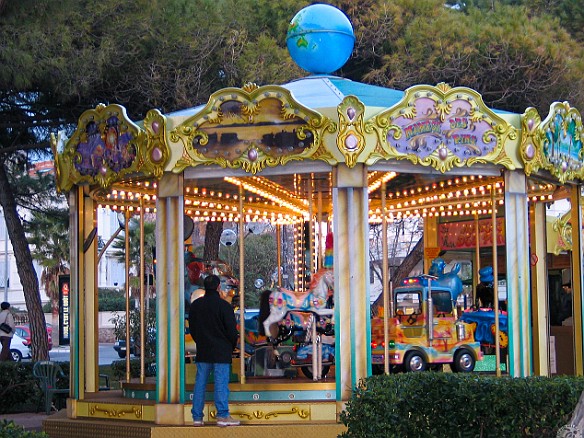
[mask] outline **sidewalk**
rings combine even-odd
[[[0,415],[0,422],[5,420],[9,422],[10,420],[17,424],[23,426],[26,430],[35,431],[42,431],[42,423],[44,419],[48,417],[45,413],[18,413],[14,414],[10,414]]]

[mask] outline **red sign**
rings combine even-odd
[[[463,221],[459,222],[443,223],[438,226],[438,242],[440,247],[444,250],[475,248],[477,244],[476,237],[476,230],[477,226],[475,221]],[[492,219],[488,219],[482,219],[478,221],[479,239],[478,243],[480,247],[493,246]],[[497,246],[505,246],[504,218],[496,218],[496,242]]]

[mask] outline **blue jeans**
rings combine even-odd
[[[229,381],[231,364],[225,363],[212,363],[196,362],[197,369],[193,393],[193,404],[191,412],[194,420],[203,420],[203,411],[205,403],[205,391],[207,382],[212,369],[214,373],[214,401],[217,412],[217,417],[222,418],[230,417],[228,403],[229,393],[229,389],[228,385]]]

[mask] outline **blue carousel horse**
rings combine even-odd
[[[456,300],[463,290],[463,284],[458,274],[460,270],[460,264],[456,263],[452,270],[448,273],[444,273],[446,262],[441,258],[437,258],[432,261],[431,266],[429,270],[429,274],[438,277],[436,280],[433,280],[432,284],[450,289],[452,300]]]
[[[279,323],[290,312],[311,312],[321,316],[330,316],[334,312],[330,306],[334,282],[334,277],[332,269],[320,269],[313,277],[309,290],[302,292],[296,292],[281,288],[277,288],[275,291],[268,290],[264,291],[260,298],[260,312],[259,319],[263,326],[266,335],[271,336],[270,328],[272,324]]]

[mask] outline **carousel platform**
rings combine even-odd
[[[152,383],[139,384],[125,383],[123,389],[87,394],[84,400],[67,399],[67,409],[50,416],[43,421],[43,429],[50,438],[72,437],[93,438],[105,436],[126,437],[206,437],[232,437],[284,436],[288,438],[312,436],[336,437],[347,429],[338,421],[338,408],[334,395],[334,381],[324,382],[312,382],[307,379],[298,379],[294,381],[287,379],[251,379],[247,384],[231,384],[230,410],[233,417],[241,421],[241,426],[224,428],[216,426],[216,412],[212,400],[207,402],[205,408],[205,427],[192,427],[190,400],[181,406],[157,405],[150,395]],[[212,383],[207,390],[212,394]],[[265,391],[269,385],[270,391]]]
[[[190,438],[194,436],[202,438],[230,438],[236,436],[240,438],[253,438],[273,436],[284,436],[288,438],[305,438],[309,436],[330,437],[336,437],[347,430],[342,424],[328,422],[320,423],[300,424],[296,423],[288,424],[284,423],[276,424],[245,424],[235,427],[219,427],[211,424],[200,427],[195,427],[191,425],[176,426],[170,425],[157,425],[153,423],[138,423],[130,421],[122,421],[110,419],[69,419],[64,410],[47,418],[43,423],[43,430],[51,438],[96,438],[100,437],[145,438]]]

